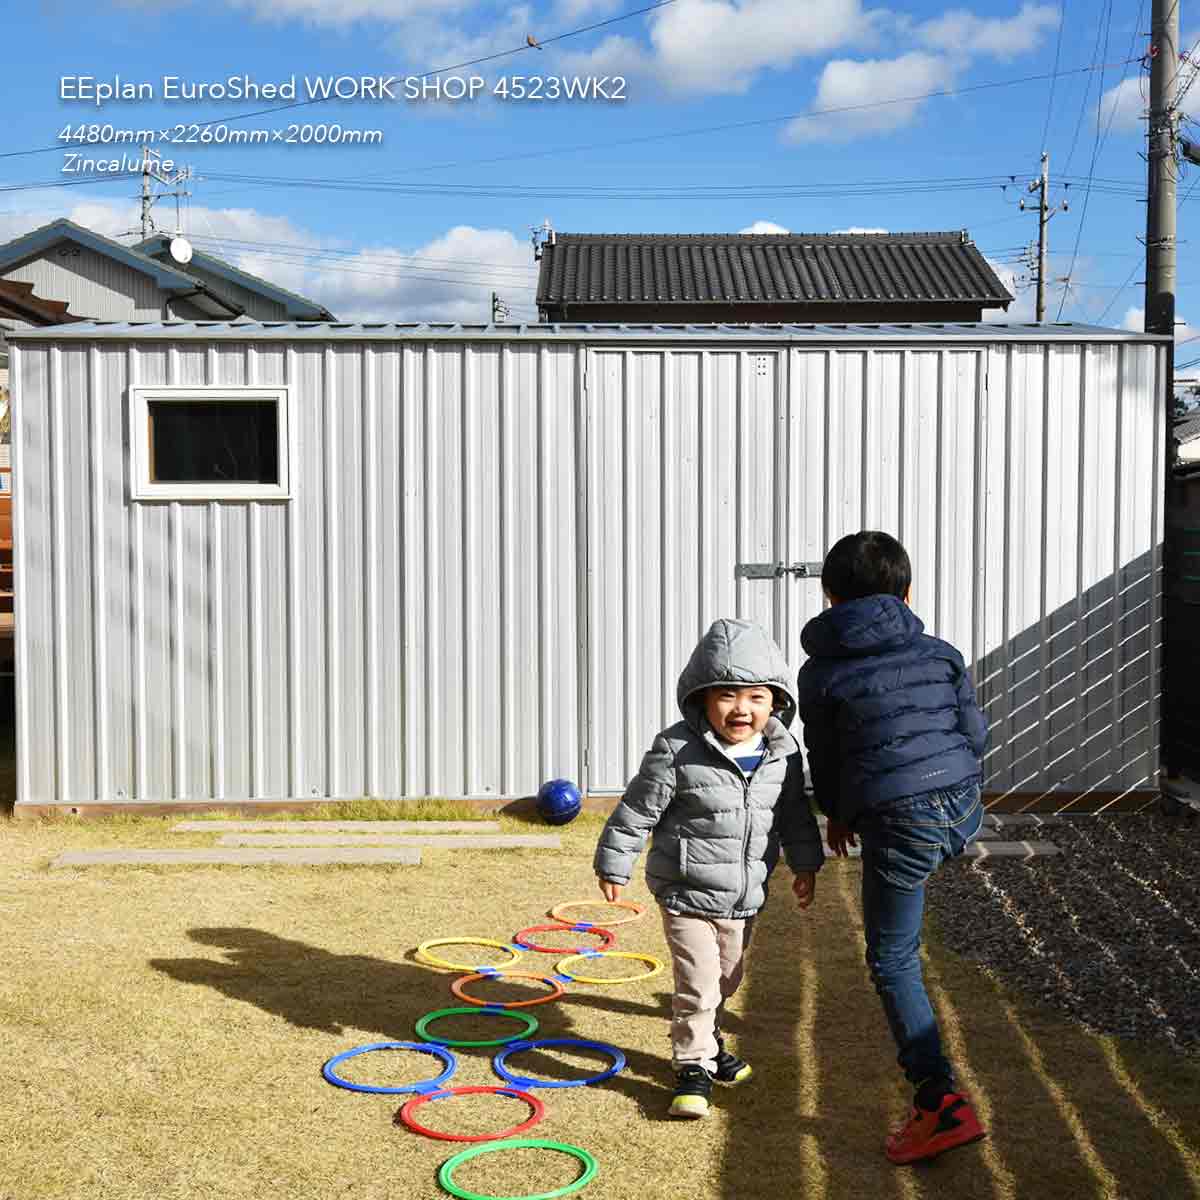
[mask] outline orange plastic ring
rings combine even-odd
[[[553,976],[523,971],[492,971],[473,973],[456,979],[451,985],[451,991],[454,996],[468,1004],[496,1009],[518,1008],[532,1006],[549,1002],[559,998],[566,992],[561,982]],[[526,1000],[505,1003],[483,1000],[469,995],[463,990],[466,984],[479,979],[505,978],[516,977],[534,979],[549,985],[552,990],[549,994]]]
[[[576,918],[565,913],[568,909],[589,906],[608,906],[627,910],[632,915],[615,919],[605,919],[601,924],[607,929],[632,922],[640,918],[645,910],[644,906],[636,902],[625,900],[612,901],[587,899],[563,902],[551,909],[549,914],[553,919],[568,924],[577,924]]]

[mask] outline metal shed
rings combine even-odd
[[[862,526],[893,530],[909,548],[915,565],[914,606],[929,628],[962,648],[993,726],[986,788],[1020,802],[1100,803],[1155,786],[1158,765],[1166,340],[1078,325],[683,326],[76,324],[13,337],[19,805],[197,804],[364,796],[524,796],[555,774],[577,778],[593,795],[620,791],[656,730],[675,716],[675,676],[701,631],[720,614],[761,620],[799,665],[801,626],[822,607],[818,564],[831,541]],[[204,404],[249,400],[274,412],[279,470],[271,488],[156,483],[147,412],[180,399]]]

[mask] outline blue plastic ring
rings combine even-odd
[[[333,1085],[357,1092],[377,1094],[400,1094],[425,1092],[446,1082],[454,1075],[458,1063],[453,1053],[443,1046],[429,1043],[382,1042],[361,1046],[338,1054],[324,1064],[322,1070],[323,1077]],[[384,1049],[405,1049],[433,1055],[441,1060],[445,1065],[443,1072],[435,1078],[395,1087],[365,1085],[348,1081],[337,1074],[335,1068],[342,1062],[365,1053]]]
[[[607,1043],[569,1038],[550,1038],[533,1041],[513,1043],[501,1049],[493,1058],[493,1067],[498,1076],[510,1085],[519,1089],[542,1088],[565,1088],[583,1086],[601,1082],[617,1074],[626,1067],[626,1057],[621,1050]],[[506,1056],[516,1052],[546,1048],[546,1047],[559,1046],[596,1050],[611,1056],[614,1061],[610,1068],[594,1076],[576,1080],[554,1081],[514,1075],[506,1067]]]

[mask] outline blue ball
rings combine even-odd
[[[582,803],[580,791],[572,781],[564,779],[554,779],[542,784],[537,795],[537,810],[546,822],[555,825],[567,824],[581,812]]]

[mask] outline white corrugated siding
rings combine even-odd
[[[675,717],[674,680],[698,636],[717,615],[761,620],[799,665],[801,627],[822,605],[817,579],[737,579],[737,563],[817,562],[835,538],[865,526],[895,531],[914,557],[913,607],[969,660],[994,731],[986,768],[991,791],[1117,793],[1151,785],[1157,765],[1162,447],[1165,440],[1154,345],[1054,343],[936,347],[582,347],[567,343],[261,342],[184,341],[19,346],[17,485],[19,798],[23,804],[310,797],[528,794],[552,774],[580,778],[596,793],[622,789],[655,731]],[[128,501],[124,399],[130,384],[288,384],[298,430],[292,501],[133,504]]]

